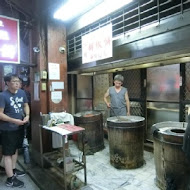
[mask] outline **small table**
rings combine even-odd
[[[62,136],[62,140],[63,160],[64,164],[63,166],[64,184],[64,189],[67,190],[67,180],[66,182],[67,174],[66,169],[65,144],[65,139],[67,135],[71,135],[79,133],[82,133],[82,138],[83,138],[84,134],[83,133],[85,129],[74,125],[68,124],[60,124],[62,125],[53,126],[55,127],[50,127],[39,125],[40,133],[40,146],[41,152],[40,150],[41,158],[41,164],[43,168],[44,166],[44,156],[43,151],[42,134],[42,129],[47,130],[51,132],[54,132]],[[87,183],[86,160],[84,145],[84,143],[82,139],[83,148],[82,149],[83,154],[82,156],[82,160],[81,162],[74,160],[79,164],[81,165],[84,170],[84,180],[86,185]]]

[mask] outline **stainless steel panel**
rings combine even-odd
[[[92,100],[90,99],[77,99],[77,107],[76,112],[88,111],[92,110]]]
[[[68,70],[70,73],[74,72],[78,73],[85,72],[89,72],[104,73],[121,71],[130,68],[128,67],[144,68],[169,64],[189,62],[190,48],[190,42],[189,44],[190,37],[189,33],[190,27],[182,27],[182,28],[165,33],[149,37],[133,42],[120,46],[114,47],[113,51],[114,53],[112,58],[101,60],[87,64],[81,64],[80,58],[76,59],[69,60]]]
[[[180,77],[179,64],[175,64],[177,65],[172,65],[159,67],[149,68],[147,70],[147,100],[152,101],[162,101],[175,102],[179,102],[179,93],[180,81]]]
[[[92,98],[92,78],[91,76],[87,76],[77,75],[77,98]]]
[[[153,140],[153,137],[151,133],[151,128],[153,124],[166,121],[179,121],[179,104],[175,103],[160,103],[150,102],[148,103],[147,104],[147,131],[146,136],[147,134],[147,139],[152,140]]]

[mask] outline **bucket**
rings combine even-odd
[[[175,122],[167,121],[169,122],[164,122],[158,123],[152,126],[157,130],[153,133],[154,143],[154,157],[156,173],[156,179],[155,181],[157,186],[163,190],[172,189],[172,188],[178,190],[186,190],[188,185],[190,170],[190,166],[184,153],[182,150],[183,140],[184,135],[187,125],[187,123],[181,122]]]
[[[142,117],[136,116],[119,116],[119,118],[117,117],[110,117],[107,119],[108,131],[109,146],[110,152],[110,162],[115,168],[122,169],[128,169],[137,168],[143,165],[144,161],[143,157],[144,143],[144,120],[146,120]]]
[[[101,150],[104,148],[104,141],[103,124],[103,120],[102,113],[94,111],[88,111],[84,112],[76,113],[74,116],[75,125],[85,128],[84,135],[85,151],[86,154],[92,154]],[[78,139],[77,137],[79,150],[82,150],[82,135],[80,134],[78,134]]]

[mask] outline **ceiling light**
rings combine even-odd
[[[97,7],[96,12],[93,11],[93,17],[97,17],[97,16],[102,14],[101,12],[108,14],[111,12],[116,10],[132,2],[134,0],[119,0],[115,1],[105,0],[82,0],[78,1],[74,0],[68,0],[64,5],[55,12],[54,17],[55,19],[59,19],[65,21],[71,20],[82,14],[84,14],[92,9],[96,9],[94,8]],[[88,17],[89,19],[89,16]]]
[[[69,0],[69,1],[56,11],[54,15],[54,18],[63,20],[64,21],[70,20],[77,16],[78,16],[82,13],[89,10],[90,9],[103,1],[104,0],[82,0],[78,1],[74,0]]]

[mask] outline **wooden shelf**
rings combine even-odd
[[[59,166],[58,162],[57,164],[57,159],[62,158],[63,156],[62,152],[58,151],[54,151],[52,152],[44,153],[43,156],[44,160],[52,167],[55,167],[59,172],[63,172],[63,166]],[[73,158],[74,168],[72,171],[67,172],[67,174],[70,174],[78,171],[82,169],[84,169],[85,165],[83,162],[80,162],[74,159]]]

